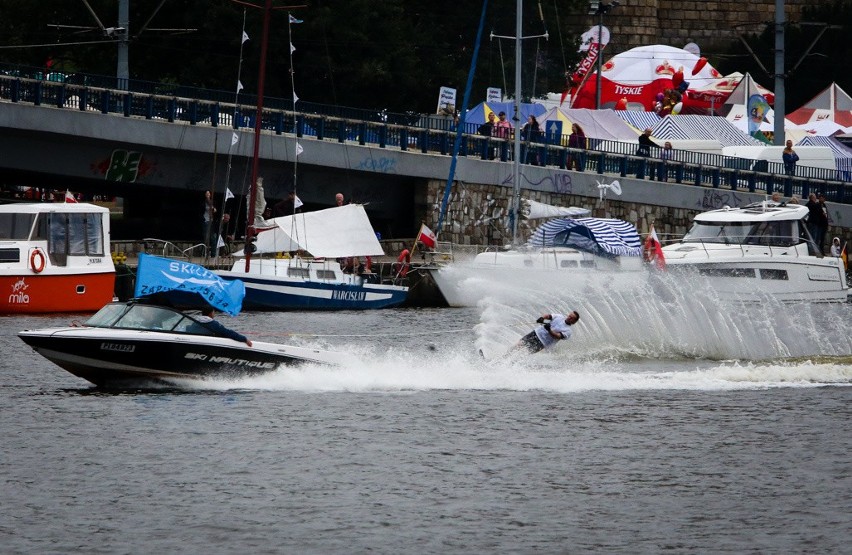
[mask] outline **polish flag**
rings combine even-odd
[[[66,190],[64,203],[77,203],[77,199],[75,198],[74,194],[69,191],[71,190]]]
[[[662,247],[655,230],[652,224],[649,234],[646,239],[644,247],[644,257],[646,261],[655,265],[657,269],[662,270],[666,269],[666,264]]]
[[[427,247],[431,248],[435,248],[437,241],[435,233],[429,228],[425,224],[421,224],[421,227],[416,240],[421,242]]]
[[[845,269],[848,270],[849,268],[848,264],[847,245],[849,243],[844,243],[844,245],[840,255],[840,257],[844,264]]]

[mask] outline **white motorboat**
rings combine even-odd
[[[565,292],[578,291],[589,285],[633,286],[647,281],[647,273],[641,258],[641,242],[635,227],[621,220],[594,218],[558,218],[546,222],[538,228],[524,248],[480,253],[469,261],[457,262],[426,269],[449,305],[453,307],[474,306],[484,297],[510,298],[543,288]]]
[[[842,259],[822,256],[807,230],[806,222],[808,210],[805,206],[780,204],[765,201],[741,207],[714,210],[697,215],[689,232],[677,243],[662,248],[669,272],[688,272],[706,278],[706,283],[716,291],[721,299],[739,301],[760,301],[770,298],[784,302],[846,302],[850,294]]]

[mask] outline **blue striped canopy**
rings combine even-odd
[[[642,247],[640,238],[635,226],[623,220],[598,218],[561,218],[547,221],[536,229],[527,245],[532,248],[556,247],[563,246],[569,247],[603,257],[626,256],[641,256]]]

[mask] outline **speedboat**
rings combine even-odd
[[[0,205],[0,314],[21,313],[94,312],[110,301],[114,294],[115,270],[110,253],[109,209],[91,204],[90,203],[27,203]]]
[[[596,218],[556,218],[541,224],[523,248],[488,251],[477,254],[472,260],[455,262],[426,269],[450,307],[474,306],[485,297],[512,298],[544,288],[565,292],[578,291],[590,286],[601,286],[622,289],[646,282],[647,274],[641,258],[642,248],[638,233],[633,225],[620,220]]]
[[[342,362],[339,354],[312,349],[254,341],[251,346],[223,336],[219,336],[205,326],[198,312],[186,312],[170,307],[135,301],[109,303],[81,326],[77,326],[21,331],[18,336],[39,354],[72,374],[103,388],[122,388],[142,386],[153,383],[169,384],[170,380],[247,377],[271,372],[283,365],[317,364],[332,365]]]
[[[249,262],[239,258],[230,270],[216,271],[217,275],[227,280],[239,279],[245,283],[246,291],[244,306],[246,310],[358,310],[388,308],[402,304],[407,299],[408,287],[392,283],[383,283],[378,275],[373,273],[345,273],[337,259],[358,257],[362,262],[372,256],[380,256],[384,253],[362,205],[349,204],[344,206],[267,220],[258,230],[256,241],[252,244]],[[243,251],[236,256],[246,256]]]
[[[216,309],[235,317],[240,312],[245,294],[245,285],[239,280],[225,281],[199,265],[142,254],[139,259],[134,300],[124,303],[112,303],[105,306],[82,325],[19,332],[19,337],[41,355],[71,373],[100,387],[111,388],[134,387],[183,379],[196,379],[250,376],[273,371],[281,365],[317,364],[336,365],[343,363],[342,354],[306,348],[259,342],[241,342],[235,338],[247,339],[215,323],[192,308]]]
[[[681,272],[705,277],[708,284],[722,300],[757,302],[770,298],[784,302],[846,302],[850,293],[842,260],[834,257],[824,257],[809,234],[806,224],[808,209],[804,206],[765,201],[736,208],[727,207],[698,214],[691,228],[678,243],[664,246],[663,251],[667,269],[671,272]]]

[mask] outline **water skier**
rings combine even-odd
[[[530,353],[535,353],[545,349],[550,348],[555,345],[561,340],[568,339],[572,336],[572,331],[571,327],[580,319],[579,315],[577,311],[572,311],[567,316],[562,314],[544,314],[535,321],[540,325],[535,329],[527,334],[514,346],[510,352],[515,352],[522,349],[526,349]]]

